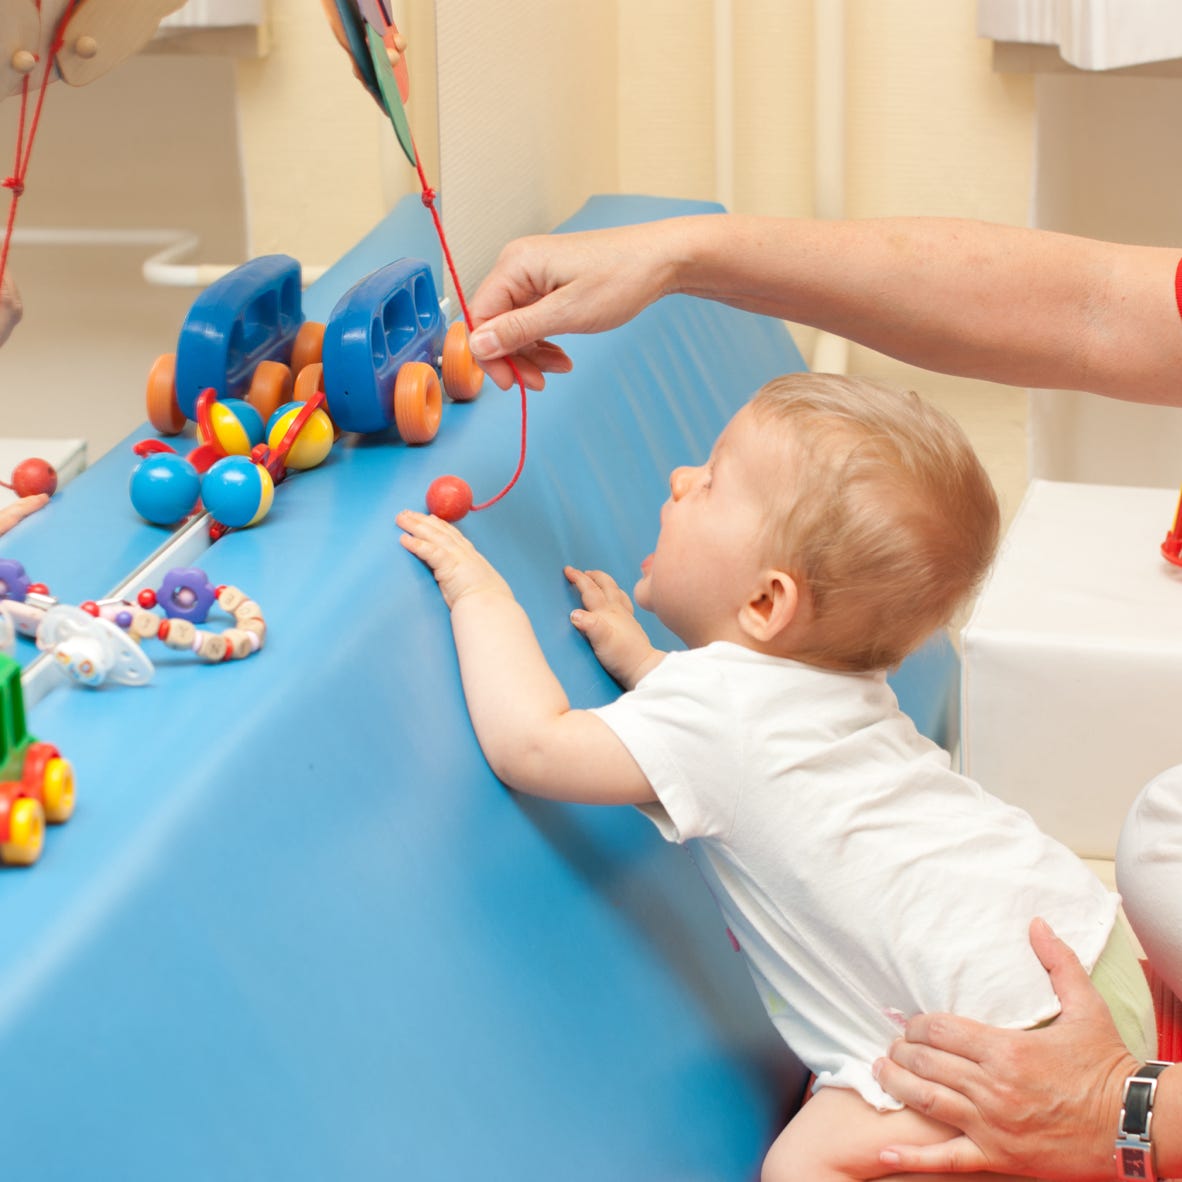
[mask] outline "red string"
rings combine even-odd
[[[436,192],[429,185],[412,135],[411,141],[422,192],[422,203],[430,210],[442,251],[454,285],[467,330],[471,333],[473,328],[472,318],[465,299],[454,261],[447,243],[441,217],[435,205]],[[524,468],[527,443],[527,398],[524,380],[518,368],[511,358],[505,359],[517,382],[520,393],[521,415],[521,429],[518,461],[513,475],[501,491],[488,500],[472,506],[472,511],[478,511],[489,507],[504,497],[517,482]]]
[[[25,180],[47,88],[55,60],[64,44],[66,25],[80,0],[69,0],[56,29],[46,57],[36,104],[25,140],[25,123],[28,99],[29,77],[22,79],[21,100],[13,175],[3,181],[1,185],[12,192],[3,244],[0,248],[0,284],[4,278],[19,200],[25,190]],[[39,12],[42,4],[37,0],[37,7]]]

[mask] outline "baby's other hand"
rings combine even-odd
[[[564,574],[581,595],[584,609],[571,612],[571,622],[588,641],[604,669],[626,689],[632,689],[665,655],[654,648],[635,616],[631,599],[608,574],[601,571],[582,571],[567,565]]]
[[[431,568],[449,609],[453,609],[462,597],[488,591],[512,597],[512,592],[503,578],[466,537],[452,525],[436,517],[405,509],[396,516],[396,523],[405,531],[400,539],[402,545]]]

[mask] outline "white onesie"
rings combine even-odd
[[[1025,812],[1000,801],[951,769],[948,753],[920,735],[898,706],[882,672],[847,675],[761,654],[720,641],[701,649],[671,653],[630,692],[595,712],[619,736],[645,773],[660,803],[642,808],[669,841],[690,842],[770,1016],[790,1047],[817,1077],[817,1086],[852,1087],[877,1108],[902,1107],[872,1079],[871,1066],[898,1034],[900,1021],[919,1011],[951,1011],[999,1026],[1024,1029],[1056,1015],[1060,1005],[1027,939],[1029,921],[1039,915],[1073,948],[1089,972],[1105,946],[1119,902],[1072,852],[1040,831]]]

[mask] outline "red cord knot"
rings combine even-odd
[[[15,197],[20,197],[24,191],[24,182],[15,177],[9,176],[2,182],[2,186],[11,190]]]
[[[424,187],[421,196],[422,203],[426,206],[430,207],[433,203],[437,193],[429,187]]]

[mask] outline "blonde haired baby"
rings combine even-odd
[[[901,1105],[878,1085],[873,1068],[911,1013],[948,1010],[999,1026],[1030,1027],[1055,1019],[1059,1003],[1026,938],[1030,920],[1040,915],[1072,946],[1102,991],[1132,1052],[1145,1059],[1153,1049],[1152,1004],[1133,950],[1117,921],[1117,901],[1071,852],[1039,831],[1030,818],[951,770],[949,758],[900,712],[885,673],[948,621],[984,576],[998,540],[998,506],[988,478],[956,422],[917,397],[860,379],[803,373],[770,381],[725,427],[705,464],[673,471],[655,551],[643,562],[634,597],[686,644],[685,651],[659,653],[644,634],[626,594],[602,571],[565,570],[583,602],[571,620],[626,692],[603,709],[573,710],[541,653],[528,620],[501,576],[452,525],[408,510],[398,516],[404,546],[431,567],[450,611],[464,690],[477,737],[493,770],[510,787],[545,798],[638,806],[670,841],[690,843],[774,1025],[815,1076],[814,1095],[771,1146],[763,1167],[764,1182],[838,1182],[891,1176],[879,1156],[887,1146],[945,1141],[957,1132]]]

